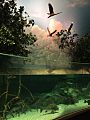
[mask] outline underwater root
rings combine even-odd
[[[0,120],[7,120],[7,115],[9,115],[9,114],[14,117],[14,114],[12,113],[15,113],[19,115],[21,110],[23,112],[25,107],[29,105],[27,105],[27,101],[25,101],[25,100],[21,98],[21,89],[24,88],[29,94],[32,101],[34,101],[34,98],[30,90],[22,84],[21,78],[19,75],[19,83],[18,90],[16,96],[15,94],[11,94],[9,93],[10,91],[9,92],[10,85],[9,84],[10,80],[9,82],[10,78],[9,80],[7,76],[5,83],[6,87],[6,91],[4,92],[0,95],[0,99],[2,104],[2,108],[1,106],[0,111],[1,109],[0,114]]]

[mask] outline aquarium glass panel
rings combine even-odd
[[[4,54],[0,53],[0,63],[1,61],[0,68],[0,74],[9,74],[20,75],[18,74],[23,75],[41,75],[45,74],[43,75],[54,74],[59,74],[57,75],[62,74],[90,74],[90,63],[85,63],[73,62],[69,61],[69,58],[65,56],[65,53],[64,52],[60,53],[59,51],[59,56],[56,52],[51,58],[51,52],[47,57],[47,55],[42,57],[38,56],[38,57],[34,55],[33,54],[27,57],[17,56],[16,55]]]
[[[87,109],[90,108],[90,76],[88,75],[1,75],[0,78],[0,118],[2,119],[13,120],[54,120],[59,117],[63,117],[67,115],[69,115],[75,112],[75,113],[81,110]]]

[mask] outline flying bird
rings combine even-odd
[[[70,33],[73,26],[73,21],[68,29],[68,33]]]
[[[52,37],[52,35],[58,30],[55,30],[51,33],[48,27],[47,26],[47,30],[48,32],[50,37]]]
[[[49,12],[51,13],[46,13],[50,16],[47,17],[49,18],[55,15],[62,13],[63,12],[55,13],[54,13],[52,5],[50,3],[48,4],[49,8]]]

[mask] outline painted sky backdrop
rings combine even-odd
[[[25,9],[25,11],[27,11],[31,18],[35,20],[35,24],[39,26],[40,28],[47,29],[48,26],[50,25],[51,19],[55,21],[55,20],[61,23],[59,24],[62,24],[63,28],[67,29],[73,20],[74,24],[73,30],[76,32],[83,34],[88,33],[86,32],[90,33],[90,0],[17,0],[17,4],[18,6],[23,5],[24,5]],[[48,3],[51,3],[53,6],[55,12],[60,12],[62,11],[63,13],[56,16],[54,16],[51,18],[46,18],[48,17],[47,12],[48,14]]]

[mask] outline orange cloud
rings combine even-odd
[[[41,28],[37,25],[34,25],[31,30],[31,32],[37,36],[37,38],[42,38],[46,36],[47,35],[46,30],[45,30]]]
[[[54,20],[56,19],[51,19],[49,24],[49,28],[52,33],[54,30],[57,30],[57,32],[61,32],[59,31],[61,30],[63,26],[61,22],[59,21]]]
[[[51,48],[55,49],[55,47],[58,48],[58,43],[60,42],[57,42],[61,40],[58,40],[57,36],[55,35],[56,33],[52,36],[54,37],[49,37],[48,34],[47,30],[47,26],[46,25],[46,29],[43,29],[38,26],[39,25],[34,25],[33,27],[25,28],[25,31],[28,35],[31,31],[32,33],[32,34],[36,35],[37,39],[37,42],[36,40],[35,45],[39,45],[37,46],[40,47],[45,48],[43,47]],[[52,31],[57,30],[58,33],[62,28],[63,26],[61,22],[54,20],[56,19],[51,19],[49,25],[50,32],[54,32]]]
[[[51,44],[51,42],[53,38],[52,37],[48,37],[48,35],[47,30],[41,28],[37,25],[34,25],[31,30],[31,32],[37,36],[37,40],[35,44],[36,46],[37,44],[39,48],[40,47],[44,48]]]
[[[33,64],[43,65],[47,65],[45,66],[49,65],[51,70],[53,69],[53,66],[60,67],[62,66],[63,67],[65,63],[65,68],[66,66],[70,66],[69,63],[70,59],[67,54],[60,50],[58,45],[60,44],[59,42],[59,38],[55,35],[52,36],[54,37],[48,37],[47,29],[44,29],[40,28],[38,25],[34,25],[30,30],[28,29],[27,31],[28,33],[31,32],[37,36],[37,41],[36,41],[34,46],[30,46],[32,47],[31,52],[32,50],[32,54],[30,55],[33,61]],[[59,31],[62,29],[62,24],[60,22],[53,19],[51,19],[50,22],[49,27],[51,31],[55,30],[56,28],[58,32]],[[47,26],[45,27],[47,28]]]

